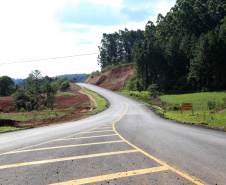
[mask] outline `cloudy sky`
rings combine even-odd
[[[54,76],[63,74],[86,73],[90,73],[95,70],[101,70],[97,64],[98,46],[100,43],[103,33],[112,33],[119,30],[123,30],[126,28],[130,30],[144,29],[148,20],[155,22],[158,13],[166,14],[175,3],[175,0],[114,0],[112,1],[104,0],[16,0],[0,0],[0,76],[6,75],[12,78],[26,78],[32,70],[39,69],[43,75]],[[62,58],[65,56],[75,56],[69,57]],[[40,59],[50,59],[48,60],[38,60]],[[56,59],[51,58],[63,57]]]

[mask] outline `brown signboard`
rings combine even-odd
[[[192,103],[182,103],[181,110],[184,111],[193,111]]]

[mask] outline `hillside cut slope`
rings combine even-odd
[[[94,76],[93,78],[89,77],[84,83],[96,85],[107,89],[113,90],[117,90],[125,86],[126,82],[134,75],[135,65],[132,64],[127,66],[114,69],[104,72],[102,75],[98,76]]]

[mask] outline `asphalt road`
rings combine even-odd
[[[80,84],[102,95],[108,99],[111,105],[108,109],[98,114],[79,121],[38,128],[27,130],[0,134],[0,184],[113,184],[211,184],[226,185],[226,133],[218,131],[181,124],[160,118],[153,113],[143,104],[121,95],[100,88],[85,84]]]

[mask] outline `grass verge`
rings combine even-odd
[[[56,97],[65,96],[75,96],[77,95],[69,92],[63,92],[57,95],[56,96]]]
[[[39,112],[29,113],[20,113],[16,115],[10,115],[0,114],[0,119],[8,119],[16,121],[27,121],[34,118],[42,119],[54,117],[60,117],[65,115],[65,113],[59,112],[53,111],[55,112],[45,112],[37,113]]]
[[[92,111],[87,113],[87,114],[91,114],[92,115],[102,111],[106,109],[107,107],[107,102],[104,98],[100,97],[97,93],[90,91],[85,88],[81,89],[80,91],[86,94],[88,94],[92,96],[95,100],[97,104]],[[93,107],[93,102],[94,101],[90,100],[90,105],[91,103],[90,107]]]
[[[151,97],[151,93],[144,91],[143,92],[133,91],[121,90],[120,93],[139,101],[144,103],[154,108],[158,113],[162,114],[166,118],[174,120],[181,122],[204,126],[224,130],[226,130],[226,110],[218,114],[217,111],[222,108],[226,106],[226,101],[225,103],[226,96],[226,92],[220,92],[198,93],[189,94],[175,95],[167,95],[159,96],[160,101],[157,105],[155,99]],[[181,112],[180,107],[181,103],[193,103],[193,111],[185,111]],[[178,109],[173,111],[165,105],[177,105]]]
[[[40,112],[36,112],[26,113],[28,112],[9,114],[3,114],[5,113],[0,114],[0,119],[4,119],[17,121],[21,121],[20,127],[21,126],[30,126],[35,127],[35,124],[33,123],[26,123],[26,121],[27,121],[34,118],[41,120],[42,119],[56,117],[61,117],[67,115],[64,113],[59,111],[61,111],[62,110],[55,111],[57,110],[53,111],[47,110],[48,111]],[[88,90],[84,88],[84,89],[80,90],[84,93],[91,95],[95,100],[97,104],[98,105],[94,107],[93,101],[91,99],[90,102],[90,108],[93,107],[93,108],[93,110],[84,114],[81,118],[84,118],[102,111],[106,109],[107,108],[107,104],[106,100],[98,95],[98,94]],[[3,132],[18,130],[22,129],[20,128],[8,126],[3,126],[1,127],[0,128],[0,133]],[[75,94],[66,92],[67,93],[61,93],[60,96],[66,95],[71,96],[75,96]],[[61,109],[64,110],[73,110],[77,109],[75,107],[71,107],[67,109]]]
[[[20,130],[20,128],[7,126],[3,126],[5,127],[0,127],[0,134],[2,132],[6,132],[11,131]]]

